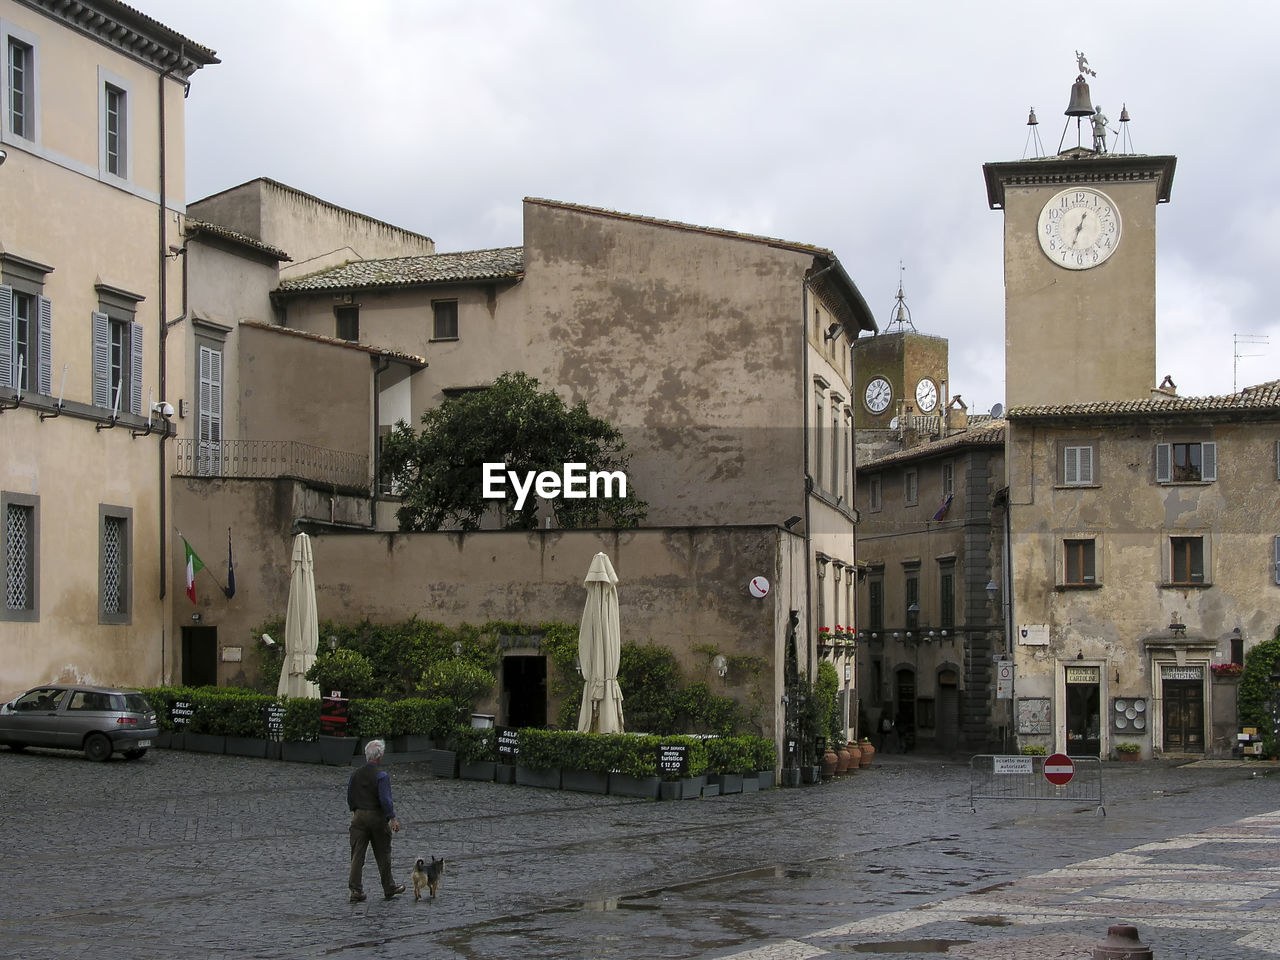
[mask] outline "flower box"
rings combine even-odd
[[[656,776],[638,777],[620,773],[610,773],[608,792],[613,795],[650,799],[658,799],[661,791],[661,780]]]
[[[458,778],[458,761],[456,751],[433,749],[430,754],[431,771],[433,776],[447,779]]]
[[[562,771],[558,768],[546,769],[538,769],[517,764],[516,769],[516,783],[523,786],[530,786],[557,790],[561,788]]]
[[[351,765],[359,742],[358,738],[330,736],[322,735],[319,740],[321,751],[322,762],[328,765],[341,766]]]
[[[773,769],[757,771],[758,789],[763,790],[772,789],[776,783],[776,775]]]
[[[184,735],[186,750],[196,752],[215,754],[224,754],[226,750],[226,737],[221,735],[188,733]]]
[[[744,778],[742,774],[730,773],[725,773],[720,775],[720,789],[722,795],[743,793],[743,782]]]
[[[607,772],[587,770],[565,769],[562,773],[561,788],[569,791],[603,794],[608,793],[609,776]]]
[[[495,779],[497,764],[493,761],[467,761],[459,763],[459,775],[461,779],[491,782]]]
[[[267,753],[267,741],[263,738],[227,736],[225,746],[225,754],[240,756],[260,758],[265,758]]]
[[[322,758],[321,747],[318,741],[287,741],[281,744],[281,759],[290,762],[321,763]]]
[[[499,762],[495,764],[495,772],[494,781],[499,784],[514,784],[516,765]]]

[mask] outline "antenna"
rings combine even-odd
[[[1264,335],[1244,334],[1233,334],[1233,393],[1238,391],[1238,359],[1264,356],[1266,354],[1245,354],[1240,352],[1241,345],[1260,346],[1269,344],[1269,337]]]

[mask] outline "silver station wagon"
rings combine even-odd
[[[29,746],[60,748],[83,751],[88,759],[102,762],[118,751],[130,760],[142,757],[158,735],[156,714],[141,692],[93,686],[50,684],[33,689],[0,708],[0,742],[19,752]]]

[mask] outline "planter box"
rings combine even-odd
[[[743,792],[743,775],[737,774],[726,773],[720,775],[720,789],[722,795],[737,794]]]
[[[389,750],[397,753],[418,752],[425,752],[435,749],[434,741],[429,736],[423,735],[402,735],[390,739],[387,744]]]
[[[496,783],[503,784],[514,784],[516,767],[514,764],[496,763],[494,779]]]
[[[721,788],[719,782],[712,782],[708,781],[703,787],[701,793],[701,797],[715,797],[720,795]]]
[[[226,741],[225,752],[231,755],[261,758],[266,757],[267,747],[267,741],[263,738],[258,738],[227,736]]]
[[[558,768],[543,770],[536,769],[517,764],[516,769],[516,783],[523,786],[529,786],[560,790],[562,771]]]
[[[705,774],[699,776],[687,778],[681,781],[682,791],[682,799],[696,799],[702,796],[702,792],[707,782]]]
[[[765,790],[772,789],[776,784],[775,771],[771,769],[759,771],[757,774],[758,785],[760,790]]]
[[[742,788],[741,792],[746,793],[758,792],[760,788],[759,777],[748,775],[743,775],[742,780]]]
[[[799,787],[801,783],[801,773],[799,767],[783,767],[781,773],[781,785],[785,787]]]
[[[283,760],[291,762],[320,763],[322,759],[321,747],[317,741],[295,741],[281,743],[281,756]]]
[[[490,761],[472,761],[470,762],[461,762],[459,766],[459,775],[461,779],[473,780],[485,782],[492,782],[495,777],[496,762]]]
[[[190,751],[214,754],[224,754],[226,747],[226,737],[221,735],[198,734],[188,733],[184,735],[185,749]]]
[[[561,789],[580,792],[603,794],[607,793],[609,788],[609,774],[605,772],[568,769],[562,771]]]
[[[806,784],[815,784],[821,782],[821,766],[805,766],[800,768],[801,777],[801,781]]]
[[[350,765],[359,742],[357,738],[325,736],[321,735],[320,742],[322,762],[328,765],[343,766]]]
[[[679,799],[682,797],[682,781],[667,781],[665,780],[660,782],[660,799],[665,801]]]
[[[1139,751],[1132,753],[1118,753],[1119,760],[1123,762],[1140,762],[1142,759],[1142,755]]]
[[[271,760],[278,760],[282,759],[282,751],[283,745],[280,741],[268,740],[266,746],[265,758]]]
[[[608,791],[611,795],[631,797],[654,800],[659,798],[661,791],[661,781],[657,776],[637,777],[620,773],[609,773],[608,778]]]
[[[433,776],[440,778],[456,778],[458,774],[458,763],[456,751],[438,749],[431,750],[430,763]]]

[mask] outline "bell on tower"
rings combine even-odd
[[[1081,127],[1082,120],[1086,117],[1093,119],[1094,141],[1094,149],[1098,151],[1098,127],[1095,117],[1095,110],[1091,101],[1089,83],[1085,80],[1086,75],[1096,77],[1096,72],[1089,68],[1087,59],[1082,52],[1076,51],[1077,65],[1079,73],[1071,88],[1069,104],[1064,112],[1068,119],[1058,148],[1061,154],[1071,117],[1075,117],[1077,125],[1077,147],[1083,147]],[[1106,118],[1102,117],[1104,131]],[[1102,116],[1098,110],[1097,116]]]

